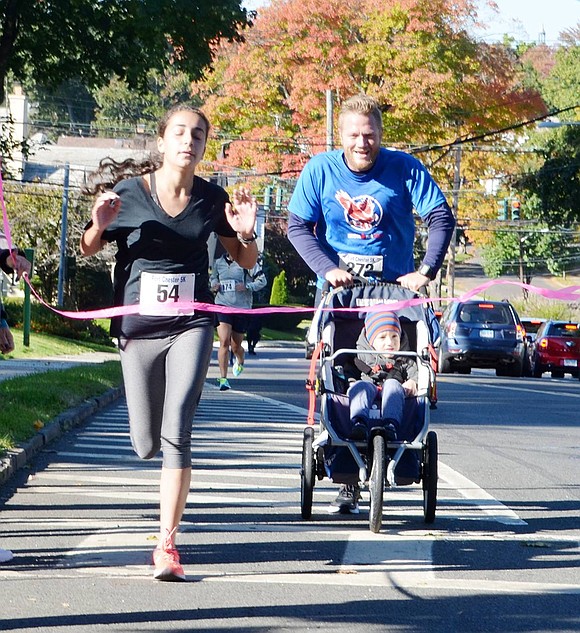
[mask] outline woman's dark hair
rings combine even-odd
[[[149,157],[139,161],[132,158],[126,159],[120,162],[108,157],[101,160],[97,169],[89,175],[88,181],[82,188],[82,193],[89,195],[96,195],[112,188],[121,180],[131,177],[139,176],[156,171],[162,165],[162,157],[153,151]],[[185,104],[177,104],[168,110],[158,122],[157,133],[158,137],[163,137],[169,121],[175,113],[185,111],[195,113],[204,121],[206,128],[206,140],[209,135],[211,127],[208,119],[202,111],[195,107]]]

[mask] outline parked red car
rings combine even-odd
[[[567,373],[580,378],[580,327],[577,323],[561,321],[548,320],[539,327],[531,352],[531,363],[532,375],[537,378],[541,377],[543,372],[550,371],[553,378],[562,378]]]

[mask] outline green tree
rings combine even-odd
[[[39,85],[54,87],[71,78],[81,79],[88,87],[106,84],[113,73],[126,80],[130,86],[144,91],[147,87],[147,73],[152,67],[161,71],[170,65],[186,73],[192,78],[199,78],[212,61],[215,41],[219,38],[235,40],[240,38],[240,30],[248,24],[249,15],[238,0],[216,0],[200,3],[171,0],[61,0],[54,2],[39,0],[0,0],[0,102],[4,100],[5,79],[11,71],[16,80],[32,79]]]
[[[30,112],[30,117],[33,127],[46,133],[51,140],[56,141],[60,134],[84,134],[88,133],[95,115],[96,102],[88,88],[79,79],[69,79],[50,90],[37,85],[33,80],[24,81],[24,91],[33,105]]]
[[[52,304],[56,301],[58,285],[61,247],[62,215],[62,187],[36,184],[21,184],[7,183],[5,195],[13,242],[20,248],[33,248],[35,252],[34,275],[34,282],[42,297],[47,303]],[[65,308],[88,309],[112,305],[111,279],[110,272],[111,252],[105,249],[97,258],[79,258],[75,260],[76,274],[68,280],[64,288],[65,294],[64,298]],[[78,250],[78,245],[83,228],[90,214],[86,201],[71,191],[69,195],[66,254],[73,259]]]
[[[288,290],[286,278],[286,273],[283,269],[274,279],[270,299],[270,305],[286,305],[288,302]]]
[[[145,133],[154,133],[156,124],[165,111],[174,104],[188,100],[196,102],[191,96],[191,83],[187,75],[172,68],[168,68],[162,73],[156,70],[150,70],[147,74],[147,92],[139,93],[131,89],[126,81],[116,77],[112,78],[108,84],[93,91],[97,106],[93,127],[104,136],[110,136],[114,133],[121,134],[133,135],[140,125]]]
[[[555,275],[561,274],[571,267],[580,255],[580,249],[571,245],[572,231],[539,221],[541,202],[537,196],[532,195],[522,204],[522,213],[520,222],[511,222],[495,230],[491,241],[482,248],[483,266],[487,276],[495,278],[505,275],[516,275],[522,283],[530,284],[534,276],[548,272]]]
[[[514,180],[514,187],[524,196],[534,195],[541,200],[539,218],[549,226],[561,225],[568,226],[580,220],[580,27],[564,32],[563,44],[554,52],[552,64],[546,72],[538,74],[540,89],[546,101],[551,108],[564,110],[560,116],[562,125],[557,128],[543,129],[532,135],[530,141],[538,151],[540,160],[528,161],[526,168],[522,175]]]

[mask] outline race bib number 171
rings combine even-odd
[[[140,282],[140,304],[139,314],[148,316],[187,315],[194,315],[194,308],[176,307],[177,303],[194,302],[195,275],[191,273],[187,274],[171,274],[142,272]]]

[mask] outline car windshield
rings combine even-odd
[[[545,335],[554,336],[574,338],[580,338],[580,331],[577,324],[567,323],[555,323],[550,325]]]
[[[464,305],[459,312],[458,321],[464,323],[470,323],[474,324],[481,323],[505,325],[513,324],[513,318],[508,306],[485,303]]]

